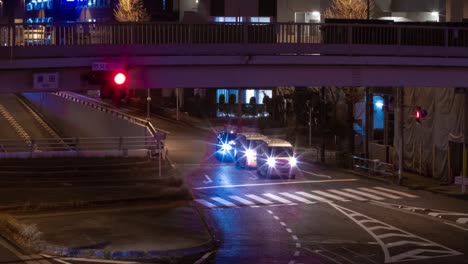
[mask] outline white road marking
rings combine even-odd
[[[340,201],[344,202],[348,202],[351,200],[346,199],[336,195],[321,191],[311,191],[314,193],[327,197]]]
[[[283,226],[285,226],[287,225],[283,222],[281,222],[279,223]]]
[[[456,228],[466,231],[468,231],[468,229],[466,228],[461,227],[451,223],[445,222],[445,224],[449,225]]]
[[[359,201],[368,201],[368,199],[360,197],[361,196],[358,196],[341,191],[333,189],[331,189],[327,190],[327,191],[335,193],[349,198],[352,198]]]
[[[460,218],[455,221],[460,224],[464,224],[468,223],[468,218]]]
[[[263,194],[263,195],[268,197],[281,203],[288,204],[293,204],[293,202],[270,193],[267,193]]]
[[[212,208],[217,206],[203,199],[196,199],[194,200],[201,204],[207,207]]]
[[[299,238],[295,235],[292,235],[292,239],[297,241],[298,239]]]
[[[362,192],[357,190],[349,189],[344,189],[345,191],[350,192],[363,196],[376,200],[383,200],[385,199],[374,195]]]
[[[292,230],[290,228],[286,228],[286,230],[288,233],[292,233]]]
[[[211,199],[216,201],[226,206],[231,207],[237,207],[237,205],[221,198],[219,197],[211,197]]]
[[[72,263],[64,261],[58,258],[55,258],[51,256],[44,254],[39,254],[42,256],[46,258],[51,259],[56,262],[58,262],[64,264],[72,264]]]
[[[296,192],[296,193],[309,198],[319,201],[323,202],[327,202],[328,203],[333,201],[314,195],[309,193],[308,193],[300,191],[301,192]]]
[[[301,172],[312,175],[317,177],[321,177],[330,179],[333,177],[326,175],[322,174],[318,174],[311,172],[303,170],[300,170]]]
[[[276,220],[279,220],[279,217],[278,216],[274,216],[272,217]]]
[[[232,199],[240,202],[245,205],[253,207],[256,206],[255,203],[254,203],[250,201],[245,199],[238,196],[228,196]]]
[[[464,213],[460,213],[446,212],[432,212],[427,215],[435,217],[442,216],[468,216],[468,214]]]
[[[272,214],[274,213],[270,210],[268,210],[266,211],[270,214]]]
[[[294,256],[297,257],[301,254],[300,253],[299,251],[295,251]]]
[[[308,204],[313,204],[316,202],[313,202],[304,198],[285,192],[281,192],[283,193],[279,193],[282,195],[295,200]]]
[[[374,238],[381,247],[384,252],[384,263],[393,263],[418,259],[427,259],[462,255],[464,254],[423,238],[392,226],[349,209],[330,202],[329,205],[333,207],[342,213],[362,228]],[[425,243],[424,245],[430,244],[429,248],[418,248],[404,252],[390,252],[388,245],[381,240],[388,237],[410,237],[413,242],[418,242]],[[399,233],[390,233],[378,235],[369,229],[370,226],[366,226],[363,222],[370,223],[378,223],[382,226],[387,226],[394,232],[401,232]],[[350,214],[357,215],[359,218],[363,218],[369,221],[358,220],[354,217],[350,216]],[[421,253],[430,253],[426,255]],[[440,248],[436,250],[433,248]],[[391,256],[392,253],[396,255]],[[440,253],[437,255],[433,253]],[[397,243],[398,241],[392,242]]]
[[[380,230],[394,230],[394,228],[393,227],[385,226],[372,226],[374,227],[370,227],[367,229],[371,231]]]
[[[378,195],[393,199],[401,199],[401,197],[391,194],[386,193],[382,191],[375,190],[368,188],[358,188],[361,190],[372,193],[378,194]]]
[[[413,244],[411,245],[426,246],[430,246],[434,245],[431,243],[423,242],[411,241],[405,240],[401,240],[399,241],[386,244],[388,248],[393,247],[404,245]]]
[[[206,184],[212,183],[212,182],[211,178],[207,175],[206,174],[204,175],[206,179],[204,182]]]
[[[289,181],[285,182],[269,183],[262,183],[248,184],[228,185],[209,186],[201,187],[196,187],[192,189],[195,189],[200,190],[204,189],[225,188],[248,187],[259,186],[265,186],[280,185],[301,184],[319,183],[340,182],[345,182],[356,181],[359,179],[342,179],[340,180],[321,180],[301,181]]]
[[[249,195],[245,195],[248,197],[256,201],[264,204],[269,205],[273,204],[274,203],[270,201],[256,195],[250,194]]]
[[[414,195],[403,192],[402,192],[395,190],[382,187],[375,187],[373,188],[378,189],[380,190],[389,192],[401,195],[402,196],[408,197],[411,198],[418,198],[419,196]]]
[[[301,244],[300,243],[296,243],[296,247],[299,248],[301,247]]]

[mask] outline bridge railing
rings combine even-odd
[[[39,24],[18,24],[0,25],[0,43],[2,47],[50,45],[59,46],[94,45],[136,45],[183,44],[320,44],[373,45],[418,46],[453,47],[468,47],[468,27],[457,27],[389,24],[385,25],[353,24],[307,23],[217,23],[195,24],[173,23],[93,23]]]

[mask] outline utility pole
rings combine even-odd
[[[150,107],[151,101],[150,90],[151,89],[147,88],[147,113],[146,120],[149,121],[150,121]]]
[[[367,20],[370,20],[370,0],[367,0]]]
[[[326,127],[326,115],[325,110],[326,112],[325,97],[325,88],[323,85],[321,88],[321,96],[320,105],[321,107],[320,112],[321,118],[321,122],[322,130],[321,128],[322,142],[320,154],[321,162],[324,163],[325,163],[325,158],[326,138],[326,133],[324,128]]]
[[[398,184],[401,185],[402,183],[402,179],[404,156],[404,102],[404,88],[402,87],[398,87],[397,89],[398,113],[399,120],[398,123],[398,131],[400,140],[398,145],[399,153],[399,159],[398,180]]]
[[[176,120],[179,121],[179,88],[176,88]]]

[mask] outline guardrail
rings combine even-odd
[[[29,146],[25,140],[7,139],[0,139],[0,145],[3,151],[0,154],[0,158],[22,158],[51,157],[82,156],[91,157],[96,156],[100,157],[115,156],[144,156],[158,154],[165,155],[164,146],[161,141],[154,140],[154,137],[108,137],[106,138],[62,138],[58,141],[56,138],[50,139],[31,139],[31,143]]]
[[[41,24],[6,24],[0,25],[0,42],[2,47],[51,45],[55,46],[102,45],[148,45],[171,44],[309,44],[315,43],[330,44],[363,45],[427,46],[442,47],[468,47],[468,27],[429,26],[425,25],[373,24],[344,24],[322,23],[215,23],[195,24],[173,23],[97,23],[71,23],[59,24],[55,23]]]
[[[359,169],[357,170],[362,170],[366,171],[369,175],[375,176],[380,175],[392,177],[396,177],[396,170],[394,165],[376,160],[367,159],[355,156],[353,156],[352,159],[352,166],[354,170]]]

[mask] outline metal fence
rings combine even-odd
[[[393,177],[397,176],[396,175],[395,165],[387,163],[376,160],[367,159],[355,156],[353,156],[352,159],[352,165],[353,169],[357,170],[361,170],[366,172],[370,175],[375,176],[379,175],[384,176]]]
[[[175,23],[93,23],[39,24],[22,24],[0,25],[0,40],[1,46],[31,46],[46,45],[63,46],[86,45],[133,45],[186,44],[319,44],[378,45],[455,47],[468,47],[468,27],[405,25],[389,24],[385,25],[313,23],[221,23],[191,24]]]

